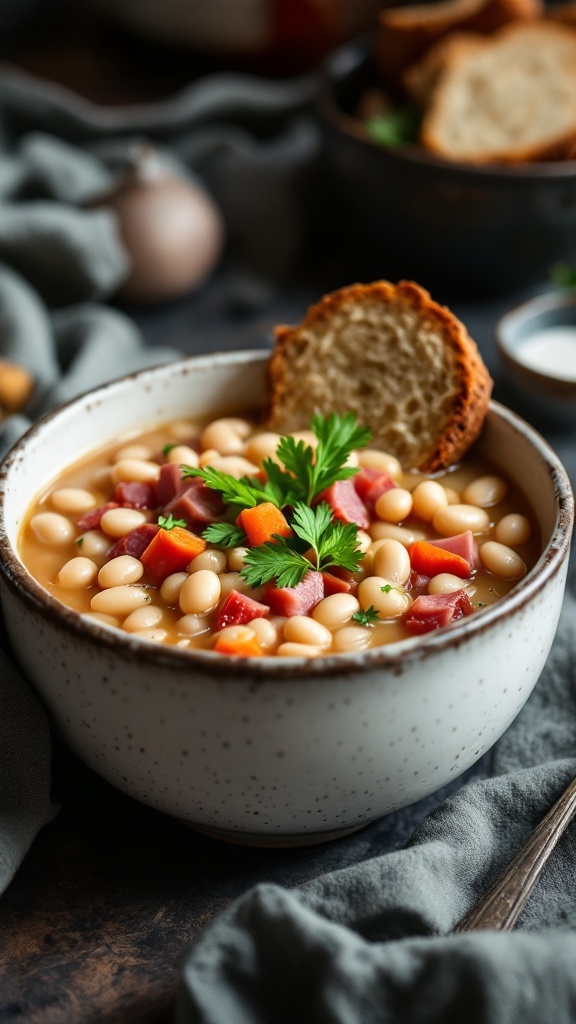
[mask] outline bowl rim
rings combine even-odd
[[[344,111],[335,100],[334,85],[353,71],[369,61],[371,46],[376,34],[370,33],[348,41],[329,54],[320,67],[318,89],[316,95],[316,108],[325,120],[343,134],[352,138],[368,149],[381,154],[393,162],[435,169],[481,181],[488,179],[531,183],[540,181],[576,179],[576,159],[548,161],[520,164],[474,164],[457,161],[451,161],[427,152],[423,147],[415,143],[409,143],[396,147],[385,147],[373,140],[364,129],[360,121]]]
[[[469,636],[486,632],[494,622],[519,610],[557,573],[568,556],[574,519],[574,498],[568,474],[553,449],[537,431],[508,408],[491,399],[489,410],[535,447],[551,475],[558,507],[554,530],[534,567],[514,588],[497,603],[459,620],[444,629],[358,652],[343,652],[314,659],[269,657],[255,658],[224,657],[210,650],[185,650],[134,636],[96,622],[62,603],[39,584],[20,561],[7,535],[5,524],[5,491],[12,468],[25,457],[27,446],[60,416],[93,401],[102,402],[116,391],[133,385],[144,390],[149,379],[158,374],[176,375],[223,362],[227,364],[264,363],[269,357],[268,350],[250,349],[217,352],[186,357],[122,376],[81,394],[49,411],[32,425],[12,447],[0,463],[0,573],[8,587],[14,589],[29,608],[86,642],[100,643],[110,652],[127,658],[139,654],[152,664],[185,671],[192,684],[194,677],[193,669],[219,677],[268,682],[301,676],[305,665],[306,677],[318,679],[355,674],[360,669],[386,668],[400,671],[409,657],[418,661],[448,648],[456,647]]]

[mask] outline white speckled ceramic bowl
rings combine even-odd
[[[25,570],[17,554],[18,535],[26,509],[42,487],[79,456],[131,429],[176,417],[255,405],[264,398],[266,353],[239,352],[193,358],[122,379],[74,401],[44,418],[15,446],[2,464],[0,482],[0,553],[2,597],[6,624],[17,658],[40,695],[65,741],[89,766],[130,795],[217,837],[270,844],[307,843],[336,837],[429,794],[466,770],[495,742],[520,710],[538,679],[554,637],[563,596],[574,504],[569,481],[556,456],[533,430],[507,410],[492,402],[480,445],[533,497],[543,536],[543,553],[535,568],[503,600],[442,631],[367,652],[309,660],[277,659],[232,660],[210,652],[187,652],[138,639],[88,620],[54,600]]]

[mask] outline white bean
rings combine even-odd
[[[123,623],[123,629],[129,632],[138,632],[142,630],[150,629],[158,625],[163,616],[162,609],[157,606],[149,605],[144,607],[138,608],[129,614]]]
[[[444,536],[449,536],[470,530],[474,533],[480,533],[488,529],[490,522],[490,517],[486,511],[477,506],[462,503],[448,506],[440,509],[435,513],[432,522],[434,529]]]
[[[328,629],[333,630],[339,628],[349,622],[354,614],[360,610],[360,604],[356,597],[347,593],[337,593],[324,598],[316,605],[312,612],[313,618]]]
[[[445,594],[454,592],[465,588],[468,582],[450,573],[440,573],[430,579],[427,588],[429,594]]]
[[[396,584],[404,584],[409,578],[411,569],[410,558],[406,547],[398,541],[393,539],[385,539],[378,543],[378,547],[373,554],[373,575],[383,577]]]
[[[372,540],[369,534],[365,531],[361,529],[358,529],[357,534],[357,539],[356,550],[361,552],[364,555],[372,543]]]
[[[198,459],[198,464],[200,468],[204,468],[208,466],[213,466],[220,457],[220,454],[218,450],[213,448],[209,448],[201,452]]]
[[[372,606],[377,612],[381,619],[396,618],[404,612],[410,603],[410,598],[404,591],[395,587],[393,583],[383,577],[371,576],[360,582],[358,589],[358,596],[361,606],[365,610]]]
[[[360,625],[349,625],[336,630],[333,636],[334,647],[340,652],[345,652],[365,649],[370,643],[370,630]]]
[[[409,516],[412,509],[413,500],[411,492],[404,488],[394,487],[380,495],[375,504],[375,513],[380,519],[390,523],[397,524]]]
[[[185,634],[188,636],[197,636],[207,632],[210,628],[210,622],[206,617],[191,613],[183,615],[176,623],[176,627],[179,633]]]
[[[501,477],[494,475],[485,475],[476,479],[467,485],[462,494],[462,501],[466,503],[484,508],[492,506],[502,501],[505,496],[507,489],[506,482]]]
[[[186,420],[177,420],[169,424],[168,431],[171,437],[178,441],[182,441],[188,443],[194,436],[197,432],[197,426],[192,421]]]
[[[491,573],[504,579],[518,579],[526,574],[527,568],[524,562],[514,550],[496,541],[487,541],[479,547],[480,558],[485,568]]]
[[[68,544],[72,540],[75,531],[73,526],[67,518],[59,513],[53,512],[40,512],[32,517],[30,525],[37,538],[44,543],[61,546]]]
[[[90,613],[85,613],[86,617],[95,621],[101,623],[118,628],[120,627],[119,621],[116,617],[102,613],[96,612],[88,612]]]
[[[417,540],[421,540],[425,539],[426,534],[422,531],[385,522],[372,522],[369,528],[369,533],[374,541],[384,539],[394,539],[407,546],[413,543]]]
[[[459,493],[453,488],[445,486],[444,489],[445,490],[449,505],[461,504],[461,497]]]
[[[140,638],[158,642],[164,642],[168,636],[168,631],[162,628],[154,627],[149,628],[146,628],[135,631],[133,635],[137,636]]]
[[[221,586],[218,574],[210,570],[200,570],[188,576],[179,593],[179,605],[184,614],[190,613],[204,615],[215,609],[221,597]]]
[[[122,459],[113,466],[111,474],[112,481],[116,484],[120,482],[156,482],[160,474],[160,465],[154,462],[140,459]]]
[[[51,493],[50,497],[52,505],[57,511],[71,515],[80,515],[93,508],[96,504],[96,498],[90,491],[80,488],[59,488]]]
[[[91,586],[95,580],[98,572],[98,566],[91,559],[81,556],[76,556],[65,563],[60,570],[57,576],[57,580],[58,584],[66,589],[85,589]]]
[[[496,525],[494,534],[497,541],[508,546],[517,546],[525,543],[529,540],[531,533],[531,524],[527,517],[518,513],[510,513],[502,518]]]
[[[448,498],[446,491],[442,485],[435,481],[427,480],[418,484],[412,493],[413,501],[413,513],[419,518],[427,522],[431,522],[436,512],[440,509],[448,506]]]
[[[277,647],[276,655],[280,657],[288,657],[313,659],[318,657],[323,653],[320,649],[306,644],[291,642],[284,642]]]
[[[263,651],[268,652],[272,652],[276,647],[278,643],[278,631],[274,623],[268,619],[261,617],[250,620],[250,628],[254,631]]]
[[[115,464],[124,460],[150,461],[152,454],[151,449],[142,444],[134,443],[123,446],[116,452],[113,460]]]
[[[375,469],[389,476],[396,481],[402,477],[402,467],[398,459],[389,453],[374,449],[366,448],[358,451],[358,462],[361,467],[366,467]]]
[[[143,587],[132,585],[123,585],[107,589],[93,596],[90,603],[92,610],[121,618],[125,617],[133,611],[151,603],[151,596],[148,590]]]
[[[284,628],[284,636],[286,641],[307,645],[320,648],[326,648],[330,646],[332,642],[332,635],[329,629],[321,623],[310,616],[302,615],[295,615],[288,618]]]
[[[172,574],[165,578],[160,587],[160,595],[165,604],[169,606],[177,606],[180,590],[183,584],[188,577],[187,572],[178,572]]]
[[[227,558],[227,563],[229,571],[240,571],[244,565],[244,559],[248,549],[244,547],[236,547],[229,550]]]
[[[186,465],[195,468],[199,467],[199,456],[197,452],[189,446],[185,445],[175,445],[169,449],[166,458],[168,463],[180,465]]]
[[[188,569],[189,574],[204,569],[209,569],[219,574],[224,572],[227,566],[227,557],[225,552],[217,549],[211,549],[209,548],[194,557],[190,563]]]
[[[105,589],[126,584],[136,583],[142,577],[144,570],[143,566],[139,559],[129,555],[120,555],[113,558],[102,566],[98,574],[98,582],[101,587]]]
[[[100,524],[102,530],[110,536],[119,538],[130,532],[138,526],[147,521],[147,517],[145,513],[137,509],[125,507],[120,507],[107,510],[102,516]]]
[[[86,557],[97,559],[103,558],[110,547],[110,538],[106,536],[101,532],[97,530],[90,530],[78,537],[76,543],[79,551]]]
[[[216,449],[221,455],[231,455],[242,452],[244,446],[244,442],[251,432],[253,428],[245,419],[229,417],[215,420],[208,424],[202,432],[201,443],[203,449]]]
[[[246,443],[243,454],[251,462],[260,465],[264,459],[268,458],[276,460],[276,450],[281,438],[280,434],[273,432],[261,432],[250,437]]]
[[[220,471],[237,479],[246,476],[252,476],[259,471],[259,467],[255,464],[250,462],[240,455],[229,455],[227,456],[219,456],[213,459],[211,465]]]

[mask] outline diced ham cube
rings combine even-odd
[[[389,475],[370,467],[362,467],[359,471],[352,479],[356,491],[358,495],[368,508],[373,507],[380,495],[395,487],[395,483]]]
[[[403,622],[410,631],[416,634],[422,634],[445,626],[471,613],[473,609],[471,600],[466,590],[462,589],[448,594],[422,595],[415,600],[403,617]]]
[[[459,534],[437,540],[428,542],[461,557],[468,563],[471,571],[480,565],[478,546],[474,538],[472,531],[468,530]]]
[[[294,587],[286,587],[280,588],[270,587],[266,592],[265,599],[274,614],[281,615],[288,617],[295,615],[308,615],[316,605],[324,596],[324,582],[321,573],[311,569],[301,582]]]
[[[270,614],[270,608],[248,596],[232,589],[220,609],[215,629],[219,631],[229,625],[246,624],[255,618],[266,617]]]
[[[354,486],[353,477],[345,480],[338,480],[318,496],[318,502],[327,502],[332,509],[335,518],[346,523],[354,523],[360,528],[366,530],[370,524],[370,517],[366,506],[358,495]]]
[[[77,520],[77,526],[82,532],[99,528],[103,516],[108,510],[120,507],[117,501],[111,501],[89,511]]]
[[[114,490],[113,500],[124,507],[130,507],[138,509],[152,509],[157,507],[157,500],[155,484],[147,482],[128,481],[130,482],[119,482]]]
[[[322,575],[324,583],[324,596],[329,596],[336,593],[350,593],[353,589],[353,581],[340,578],[331,572],[323,571]]]
[[[107,552],[107,558],[110,559],[122,555],[127,554],[139,559],[159,529],[158,525],[153,523],[144,523],[130,531],[118,540]]]
[[[162,507],[168,504],[182,488],[184,479],[180,465],[173,463],[167,463],[161,466],[159,477],[155,484],[156,492],[156,505]]]
[[[415,571],[412,568],[407,582],[405,588],[412,596],[420,594],[426,594],[430,577]]]
[[[164,507],[164,515],[172,514],[174,518],[184,520],[188,529],[201,531],[202,527],[219,519],[225,514],[226,508],[218,492],[206,486],[200,478],[192,478],[189,484]]]

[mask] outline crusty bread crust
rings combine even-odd
[[[379,281],[371,284],[355,284],[327,295],[311,308],[297,327],[281,326],[276,329],[276,344],[268,364],[269,401],[267,427],[282,433],[308,428],[312,415],[351,411],[372,430],[372,444],[397,456],[405,469],[416,468],[431,473],[458,462],[481,431],[493,384],[476,346],[461,322],[446,308],[434,302],[427,291],[415,283]]]
[[[429,150],[447,159],[477,164],[496,163],[523,163],[532,161],[562,159],[572,154],[576,137],[576,29],[544,20],[537,23],[518,23],[506,26],[492,36],[478,39],[476,44],[455,40],[446,52],[421,126],[420,141]],[[433,52],[427,60],[433,62]]]
[[[490,34],[509,22],[539,18],[542,14],[544,7],[542,0],[439,0],[435,3],[386,8],[381,13],[379,19],[379,31],[376,46],[376,63],[381,76],[387,84],[399,86],[406,69],[421,58],[436,41],[453,31],[463,31],[484,34]]]

